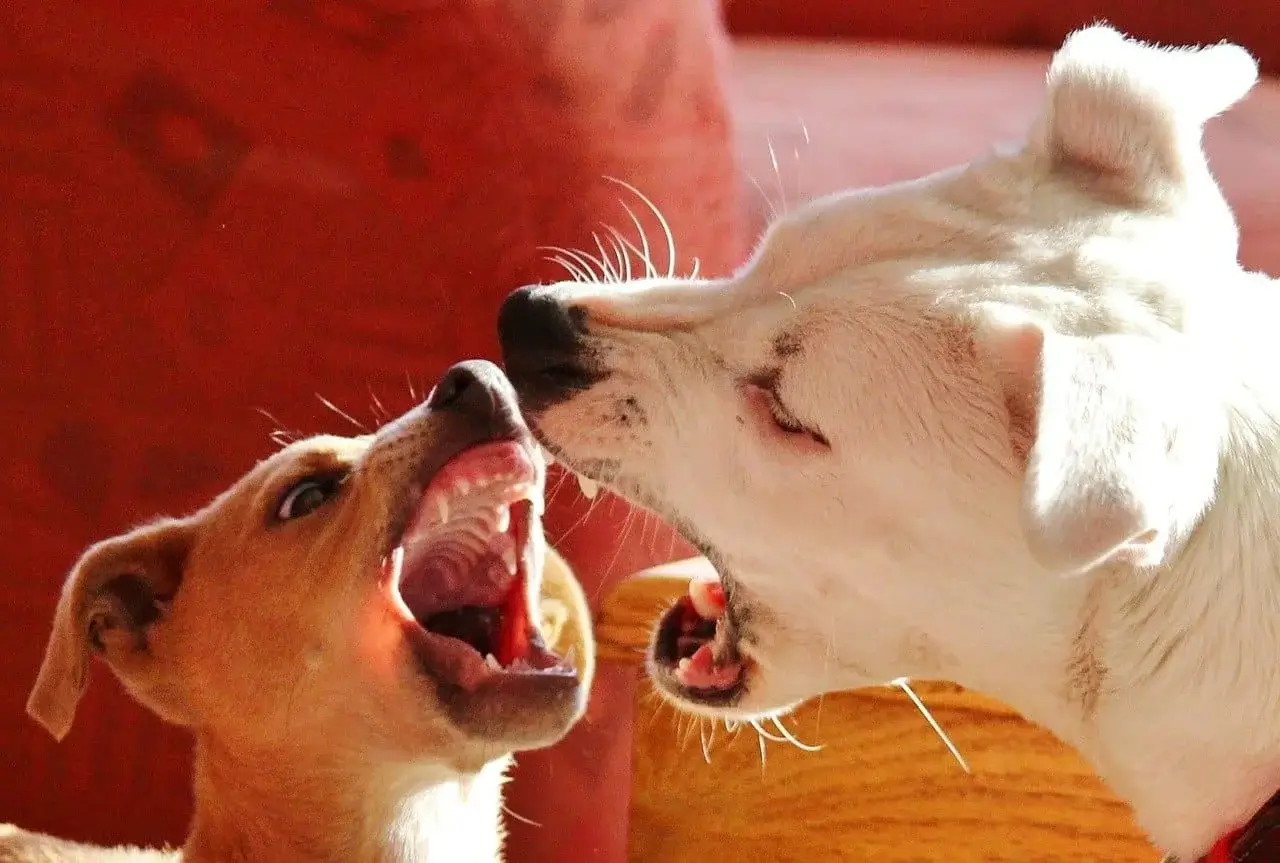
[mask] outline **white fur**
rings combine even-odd
[[[951,679],[1003,699],[1079,748],[1166,850],[1192,859],[1280,787],[1280,307],[1276,285],[1237,266],[1237,227],[1205,161],[1202,125],[1242,97],[1257,79],[1254,61],[1237,46],[1159,51],[1100,27],[1073,34],[1051,63],[1045,112],[1023,146],[932,177],[883,189],[845,192],[807,205],[775,223],[748,264],[729,279],[654,279],[617,287],[566,283],[546,289],[588,310],[588,347],[611,375],[539,416],[540,433],[573,465],[607,459],[619,469],[599,479],[685,524],[717,553],[744,609],[743,650],[755,663],[738,715],[774,714],[816,694],[912,676]],[[786,410],[831,441],[829,453],[793,445],[751,412],[740,385],[744,376],[775,366]]]

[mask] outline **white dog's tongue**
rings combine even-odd
[[[711,644],[702,644],[692,657],[679,660],[676,675],[681,684],[692,689],[713,690],[726,690],[737,684],[742,675],[741,663],[733,662],[717,666]]]

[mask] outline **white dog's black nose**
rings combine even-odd
[[[516,290],[504,301],[498,316],[499,339],[508,376],[525,406],[537,409],[560,400],[574,391],[586,388],[601,377],[586,338],[586,316],[581,309],[563,302],[548,287],[528,286]]]
[[[581,311],[559,301],[550,291],[536,286],[526,286],[511,293],[501,306],[498,319],[499,336],[505,353],[526,357],[535,355],[561,357],[574,355],[581,346],[582,335],[585,331],[584,316]]]

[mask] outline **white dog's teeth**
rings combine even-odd
[[[504,533],[510,528],[510,511],[509,507],[504,505],[499,507],[497,511],[496,531]]]
[[[571,646],[565,654],[560,660],[557,667],[562,670],[571,671],[575,671],[576,650],[576,646]]]
[[[689,596],[695,610],[704,620],[717,620],[724,616],[725,610],[723,589],[718,581],[714,581],[707,579],[698,578],[690,581]]]
[[[687,671],[691,664],[691,658],[682,658],[677,665],[677,669],[678,673],[682,674]]]
[[[437,514],[441,523],[447,523],[449,516],[449,508],[447,496],[441,495],[436,498],[436,504]]]
[[[501,671],[502,668],[495,656],[491,653],[486,655],[484,660],[486,665],[490,670],[497,671]]]
[[[515,548],[508,546],[502,550],[502,559],[508,574],[513,576],[517,574],[518,570],[518,563]]]
[[[580,474],[575,474],[580,489],[583,496],[590,500],[595,498],[599,491],[599,485],[596,481],[584,476]]]

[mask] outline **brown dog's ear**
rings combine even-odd
[[[1065,336],[1032,323],[1005,330],[996,351],[1004,357],[1006,395],[1011,403],[1010,416],[1029,427],[1012,435],[1027,442],[1023,508],[1029,550],[1049,569],[1078,573],[1115,559],[1147,568],[1164,562],[1170,544],[1192,528],[1215,493],[1224,416],[1214,400],[1210,374],[1179,346],[1142,335]]]
[[[94,545],[83,556],[66,580],[55,613],[52,629],[40,670],[27,702],[27,712],[60,741],[69,731],[79,699],[87,684],[91,652],[101,653],[114,667],[131,656],[147,653],[149,629],[167,613],[169,605],[180,584],[190,543],[191,529],[185,522],[163,522]]]

